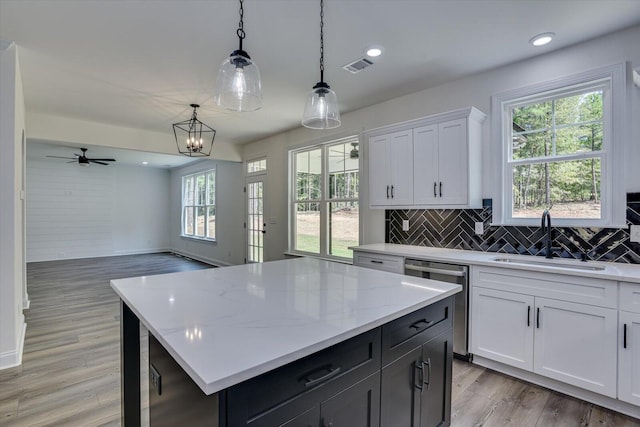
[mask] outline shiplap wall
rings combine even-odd
[[[105,166],[95,165],[84,167],[57,159],[37,160],[27,158],[26,222],[27,236],[27,262],[115,255],[160,251],[168,249],[170,241],[169,206],[170,175],[168,170],[152,168],[116,165]]]

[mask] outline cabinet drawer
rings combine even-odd
[[[620,298],[619,309],[625,311],[640,313],[640,284],[634,283],[629,283],[621,282],[619,291]]]
[[[380,364],[380,327],[324,350],[232,387],[227,392],[227,403],[229,424],[234,426],[249,425],[269,425],[270,414],[286,404],[296,401],[296,406],[305,404],[305,395],[314,401],[323,396],[329,396],[379,370]]]
[[[402,274],[404,273],[404,258],[400,256],[385,255],[379,254],[366,253],[354,252],[354,265],[384,271]]]
[[[384,366],[405,354],[416,346],[419,346],[453,326],[453,318],[452,305],[453,297],[450,297],[407,315],[387,324],[382,326],[382,360]]]

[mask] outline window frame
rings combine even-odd
[[[600,195],[601,199],[601,219],[553,218],[553,224],[557,226],[577,226],[622,227],[626,226],[625,208],[625,188],[623,177],[625,143],[627,132],[627,94],[626,63],[621,63],[581,73],[496,94],[491,97],[491,129],[494,136],[495,181],[497,190],[494,196],[492,225],[539,226],[540,218],[514,218],[512,214],[513,192],[512,188],[514,163],[511,159],[511,140],[512,134],[511,109],[515,106],[564,97],[576,92],[605,85],[608,87],[603,90],[603,135],[602,148],[596,157],[601,159]],[[588,154],[573,154],[527,160],[523,162],[545,163],[544,159],[553,162],[593,158],[593,151]]]
[[[213,237],[208,237],[209,233],[209,223],[208,219],[209,213],[209,208],[213,207],[216,212],[215,216],[217,217],[217,207],[216,203],[217,197],[217,168],[213,168],[202,171],[182,175],[181,180],[181,237],[200,241],[217,242],[217,228],[214,223]],[[205,204],[200,204],[196,203],[197,199],[197,190],[195,184],[199,176],[203,176],[205,180]],[[204,236],[196,236],[197,222],[197,208],[204,207],[205,213]],[[193,234],[187,234],[185,225],[187,208],[193,208]],[[193,178],[194,182],[193,191],[193,204],[186,204],[186,183],[189,178]],[[213,174],[213,204],[209,198],[210,193],[209,184],[209,176]]]
[[[329,211],[329,203],[358,202],[358,245],[362,240],[361,225],[361,191],[360,184],[362,177],[362,150],[358,159],[358,198],[331,198],[329,194],[329,165],[328,152],[331,146],[354,142],[358,143],[361,148],[361,134],[351,133],[347,136],[335,138],[327,141],[319,142],[297,147],[289,150],[289,178],[288,199],[289,205],[288,254],[307,256],[344,262],[351,262],[352,258],[333,255],[329,253],[330,246]],[[313,151],[314,150],[321,149],[320,199],[298,200],[296,192],[296,155],[305,152]],[[319,204],[320,220],[320,244],[319,253],[303,251],[295,249],[296,225],[296,207],[297,203],[315,203]]]

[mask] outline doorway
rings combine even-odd
[[[267,227],[264,203],[264,198],[266,191],[265,180],[266,182],[266,159],[262,158],[254,161],[247,162],[247,173],[245,190],[246,194],[246,209],[247,215],[245,227],[247,238],[246,263],[260,263],[264,261],[265,257],[265,240],[267,233]]]

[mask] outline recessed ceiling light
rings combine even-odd
[[[141,161],[142,165],[146,165],[149,163],[146,161],[142,161],[142,163]]]
[[[370,57],[376,57],[381,55],[383,51],[383,50],[381,46],[370,46],[366,51],[366,55]]]
[[[534,46],[542,46],[547,44],[552,41],[555,35],[555,33],[551,32],[547,32],[545,33],[539,34],[533,37],[528,42]]]

